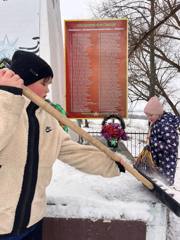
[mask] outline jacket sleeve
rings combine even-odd
[[[62,143],[59,154],[58,158],[64,162],[86,173],[100,175],[106,177],[111,177],[118,176],[120,173],[117,164],[111,159],[102,152],[95,147],[94,146],[86,145],[82,145],[75,142],[71,140],[69,135],[64,132],[63,134]]]
[[[170,125],[169,126],[165,126],[164,129],[161,134],[162,134],[162,139],[158,141],[158,148],[160,151],[164,151],[173,152],[177,149],[178,145],[178,133],[175,127]]]
[[[10,140],[17,126],[19,118],[20,118],[25,101],[23,97],[21,95],[17,95],[8,91],[3,91],[5,90],[0,89],[0,151],[3,149]]]

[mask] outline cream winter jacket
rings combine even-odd
[[[46,112],[39,108],[36,109],[34,117],[32,111],[28,110],[29,102],[24,96],[14,94],[8,91],[0,90],[0,235],[11,233],[20,233],[40,220],[44,217],[46,203],[45,194],[45,190],[49,183],[52,175],[52,166],[55,160],[58,159],[78,169],[91,174],[99,174],[106,177],[119,176],[119,171],[115,162],[110,159],[94,147],[90,146],[81,145],[71,140],[69,135],[63,131],[58,122]],[[30,118],[28,118],[27,111],[29,111]],[[33,127],[29,127],[33,121]],[[30,144],[31,150],[29,148]]]

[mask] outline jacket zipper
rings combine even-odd
[[[21,191],[20,196],[16,210],[15,219],[13,228],[12,233],[19,234],[21,234],[26,228],[29,222],[30,217],[31,213],[31,206],[33,199],[35,191],[37,179],[38,169],[39,156],[38,152],[39,140],[39,124],[37,119],[35,115],[35,110],[37,109],[33,103],[29,103],[31,104],[27,107],[27,112],[29,124],[28,141],[27,159],[24,172],[22,187]]]

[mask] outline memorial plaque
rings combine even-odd
[[[127,67],[128,61],[127,56],[128,46],[127,39],[127,29],[128,27],[126,18],[119,20],[91,20],[65,21],[65,37],[66,59],[66,109],[68,117],[77,118],[101,118],[110,114],[115,113],[119,114],[123,117],[127,117]]]

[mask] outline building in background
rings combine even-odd
[[[52,88],[50,93],[52,100],[59,103],[64,107],[65,103],[65,94],[64,87],[65,89],[64,64],[64,54],[61,23],[61,16],[60,11],[59,0],[33,0],[29,1],[19,0],[15,0],[11,1],[7,0],[8,1],[0,1],[0,14],[1,18],[0,27],[0,59],[6,57],[11,58],[15,50],[19,49],[36,53],[46,60],[52,67],[54,72],[54,76]]]

